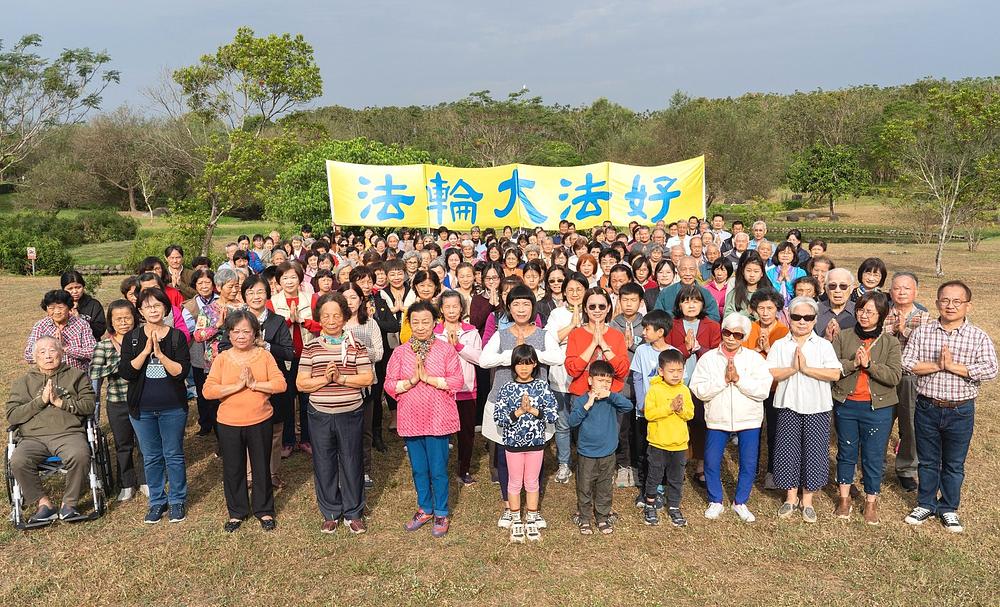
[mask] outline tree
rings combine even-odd
[[[328,225],[331,219],[329,193],[325,161],[330,160],[361,164],[392,165],[432,163],[432,159],[427,152],[410,148],[390,145],[364,138],[357,138],[347,141],[328,141],[301,153],[285,170],[278,174],[265,201],[266,217],[271,220],[299,223],[309,223],[315,226]]]
[[[148,161],[146,155],[152,151],[145,141],[145,134],[150,126],[146,120],[125,105],[110,114],[99,116],[90,123],[89,127],[81,130],[75,142],[79,158],[86,170],[111,186],[125,193],[127,197],[130,211],[137,212],[136,192],[141,186],[139,168],[141,164]]]
[[[258,38],[250,27],[240,27],[231,43],[218,48],[215,54],[202,56],[198,64],[175,70],[173,77],[187,97],[189,107],[207,120],[224,120],[229,128],[242,130],[250,126],[257,137],[276,118],[293,110],[322,94],[322,82],[318,66],[315,62],[312,48],[301,35],[292,36],[288,33]]]
[[[31,34],[23,37],[7,52],[3,52],[3,41],[0,39],[0,183],[8,183],[10,170],[24,160],[51,133],[51,127],[61,124],[74,124],[82,122],[87,113],[100,107],[102,93],[110,83],[119,83],[119,72],[105,68],[112,58],[105,52],[95,52],[87,48],[65,49],[54,59],[43,58],[32,50],[41,46],[41,35]]]
[[[186,230],[203,228],[202,255],[209,251],[215,228],[222,216],[259,202],[264,182],[278,172],[276,163],[290,157],[294,138],[285,133],[273,138],[266,136],[266,129],[279,117],[292,111],[320,95],[322,91],[322,80],[310,46],[301,35],[282,34],[258,38],[250,28],[240,27],[232,42],[218,48],[215,54],[203,56],[198,64],[176,70],[172,76],[180,91],[167,89],[152,93],[166,107],[181,99],[200,121],[201,125],[191,124],[191,118],[173,109],[167,110],[183,143],[174,147],[182,150],[187,142],[196,142],[191,166],[193,198],[174,208]]]
[[[71,155],[65,153],[45,157],[29,169],[25,176],[25,180],[28,186],[18,193],[18,200],[36,208],[55,212],[75,205],[80,202],[92,202],[102,196],[100,185],[97,179],[85,170]]]
[[[807,193],[815,200],[829,199],[830,219],[836,219],[834,204],[836,198],[848,195],[860,195],[870,181],[868,173],[861,166],[856,149],[843,145],[829,145],[817,142],[798,155],[789,168],[787,175],[789,186],[794,191]]]
[[[899,174],[899,188],[921,209],[934,214],[938,218],[937,249],[935,257],[935,273],[940,276],[943,272],[943,251],[957,223],[965,217],[975,216],[987,204],[995,204],[995,199],[988,195],[993,182],[985,176],[990,165],[989,159],[1000,143],[1000,95],[989,88],[961,84],[934,86],[926,99],[892,108],[892,115],[885,123],[880,133],[881,152]]]

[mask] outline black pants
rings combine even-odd
[[[363,428],[364,412],[363,407],[350,412],[333,414],[319,412],[310,405],[308,411],[311,426],[315,488],[320,511],[326,520],[337,520],[342,517],[347,520],[361,519],[365,507],[363,453]]]
[[[370,426],[373,437],[383,440],[383,408],[382,404],[384,396],[388,398],[385,394],[384,387],[384,381],[386,374],[388,360],[391,352],[387,349],[381,361],[375,364],[376,380],[372,387],[373,397],[372,406],[371,421],[368,425]]]
[[[647,420],[643,417],[636,418],[633,412],[631,422],[631,447],[632,465],[635,470],[635,481],[637,486],[641,488],[644,487],[648,469],[648,463],[647,456],[648,448],[647,434],[648,424]]]
[[[274,502],[270,471],[270,464],[272,433],[272,423],[270,419],[250,426],[231,426],[219,423],[216,426],[223,463],[223,480],[225,497],[230,518],[242,520],[250,514],[250,498],[247,483],[247,456],[249,455],[253,483],[252,498],[253,515],[259,518],[266,516],[274,516]]]
[[[460,423],[460,428],[457,434],[457,447],[458,451],[457,472],[459,476],[470,472],[471,463],[474,447],[476,419],[476,400],[457,400],[457,405]]]
[[[492,388],[492,373],[493,369],[484,369],[477,366],[475,370],[476,376],[477,395],[476,402],[476,425],[482,425],[483,415],[487,398]]]
[[[208,374],[208,370],[203,368],[192,367],[192,373],[196,388],[198,411],[198,417],[199,425],[201,430],[215,430],[219,401],[205,399],[203,395],[203,388]]]
[[[759,441],[758,452],[758,461],[763,464],[767,473],[773,473],[774,448],[777,424],[777,409],[774,408],[774,395],[772,394],[763,401],[764,411],[764,423],[766,435],[766,441],[761,441]],[[759,452],[766,442],[767,450],[766,460],[760,457]]]
[[[645,481],[644,490],[647,500],[656,498],[659,479],[665,479],[665,493],[668,507],[679,508],[681,501],[681,496],[686,460],[686,451],[667,451],[649,444],[647,453],[648,473]]]
[[[129,417],[127,403],[115,403],[107,402],[105,408],[114,441],[119,488],[135,488],[145,484],[145,473],[143,465],[135,466],[133,458],[133,452],[137,455],[141,465],[142,457],[131,421]]]
[[[373,435],[374,394],[374,390],[369,390],[363,401],[363,432],[362,441],[363,463],[364,474],[372,475],[372,457]]]
[[[631,444],[630,437],[635,416],[634,412],[618,412],[619,429],[618,444],[616,451],[616,465],[620,468],[630,467],[632,465]]]

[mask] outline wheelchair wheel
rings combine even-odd
[[[10,465],[9,458],[5,458],[4,465],[5,479],[6,493],[8,501],[13,506],[14,494],[14,479]]]

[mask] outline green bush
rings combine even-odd
[[[132,247],[122,262],[125,269],[131,273],[144,258],[152,256],[159,257],[162,261],[164,251],[167,246],[173,244],[179,244],[184,250],[186,263],[190,263],[200,250],[201,242],[186,241],[175,233],[158,233],[151,235],[144,235],[134,240]]]
[[[116,241],[131,240],[135,238],[139,228],[138,222],[131,217],[125,216],[111,210],[98,210],[80,214],[75,222],[82,233],[85,243],[102,243]]]
[[[73,268],[73,261],[64,244],[51,236],[37,232],[31,232],[15,227],[3,226],[0,230],[0,268],[8,272],[20,274],[31,274],[31,262],[27,260],[26,251],[27,247],[35,247],[37,254],[35,269],[37,274],[56,275]]]
[[[21,213],[5,218],[5,227],[22,230],[27,233],[47,236],[61,242],[63,246],[68,247],[134,239],[138,231],[139,225],[133,218],[123,216],[112,210],[98,210],[79,213],[74,220],[47,213]]]

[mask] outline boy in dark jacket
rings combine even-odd
[[[597,360],[590,364],[588,382],[590,389],[588,393],[575,398],[569,420],[570,427],[579,427],[577,447],[578,454],[577,487],[578,511],[575,519],[582,535],[592,534],[591,522],[591,512],[595,513],[597,528],[604,534],[613,533],[613,527],[610,519],[613,488],[612,482],[615,469],[615,452],[618,445],[619,423],[619,412],[630,412],[633,407],[632,402],[620,394],[611,392],[611,387],[614,370],[607,361]]]

